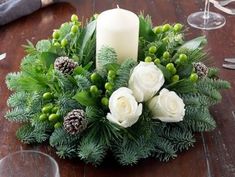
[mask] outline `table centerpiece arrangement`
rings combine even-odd
[[[7,102],[10,108],[5,117],[10,121],[21,122],[22,126],[16,132],[17,138],[27,144],[49,142],[60,158],[79,158],[87,163],[98,165],[102,162],[107,153],[112,156],[123,166],[136,164],[139,160],[151,157],[164,161],[176,158],[178,153],[189,149],[195,142],[194,132],[211,131],[216,127],[216,123],[209,111],[209,107],[219,102],[222,98],[219,91],[230,87],[229,83],[218,78],[218,69],[206,66],[203,62],[207,57],[207,53],[203,49],[206,43],[205,37],[199,37],[185,42],[183,25],[179,23],[173,24],[166,24],[153,27],[150,16],[138,15],[124,9],[116,8],[93,16],[86,24],[82,24],[76,15],[72,15],[70,21],[63,24],[53,32],[52,38],[38,41],[35,46],[30,42],[24,46],[27,54],[22,60],[19,72],[9,73],[6,78],[7,87],[13,92]]]

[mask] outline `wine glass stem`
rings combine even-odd
[[[205,4],[204,13],[204,18],[207,19],[209,18],[209,13],[210,5],[210,1],[209,0],[205,0]]]

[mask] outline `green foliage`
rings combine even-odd
[[[115,50],[107,46],[103,46],[98,52],[97,61],[97,65],[100,66],[104,66],[108,64],[115,63],[117,62],[117,55],[115,51],[113,51]]]
[[[202,50],[206,41],[205,37],[200,37],[184,43],[184,34],[180,31],[176,31],[172,28],[165,31],[153,32],[151,18],[147,16],[139,15],[140,26],[138,58],[141,62],[149,55],[153,61],[158,58],[160,62],[157,66],[163,73],[166,81],[163,87],[176,92],[184,101],[186,113],[183,121],[175,123],[165,123],[158,120],[153,120],[152,116],[145,103],[143,103],[143,111],[137,122],[130,127],[124,128],[110,122],[106,117],[110,111],[108,107],[100,104],[102,97],[108,98],[115,90],[121,87],[127,87],[132,70],[138,63],[127,58],[123,63],[117,63],[117,53],[108,46],[103,46],[98,53],[98,64],[102,68],[95,72],[96,24],[94,19],[84,26],[80,26],[78,21],[65,23],[58,29],[59,37],[52,40],[40,40],[35,46],[29,41],[25,48],[27,54],[21,62],[20,72],[7,74],[6,82],[9,89],[15,92],[9,97],[8,102],[10,109],[6,114],[6,118],[11,121],[25,123],[17,132],[17,137],[24,143],[41,143],[49,139],[50,145],[55,148],[59,157],[64,158],[74,158],[78,157],[88,163],[99,165],[110,150],[121,165],[133,165],[142,159],[152,156],[162,161],[167,161],[176,157],[176,153],[190,148],[195,143],[194,132],[212,131],[217,125],[209,111],[209,107],[219,102],[222,98],[219,90],[230,88],[230,84],[226,81],[218,79],[218,68],[209,68],[208,77],[192,82],[189,78],[193,72],[193,63],[204,60],[208,54]],[[55,112],[61,116],[60,123],[63,123],[63,118],[74,109],[83,109],[89,126],[81,133],[74,135],[68,133],[62,128],[54,128],[55,122],[46,121],[40,121],[39,118],[42,113],[42,108],[49,103],[59,110]],[[80,64],[75,69],[72,75],[65,75],[53,68],[54,62],[58,56],[68,56]],[[174,63],[179,80],[172,82],[173,74],[165,68],[168,63]],[[185,54],[188,60],[183,63],[177,63],[180,54]],[[113,86],[111,91],[105,93],[104,85],[107,81]],[[90,91],[92,85],[97,86],[101,91],[95,94]],[[50,92],[53,98],[45,100],[42,95],[46,92]],[[92,82],[91,76],[94,72],[98,73],[100,78]],[[77,31],[71,33],[71,29],[75,22],[78,26]],[[165,51],[169,52],[169,58],[163,57]],[[110,70],[114,73],[114,77],[107,76]],[[150,47],[156,47],[155,53],[151,53]],[[62,45],[63,40],[67,42]]]
[[[78,156],[87,163],[90,163],[94,165],[99,165],[102,161],[105,156],[106,152],[106,146],[104,144],[98,143],[97,143],[96,139],[84,138],[83,138],[78,149]]]
[[[129,79],[131,72],[131,71],[137,63],[135,61],[131,60],[125,60],[121,65],[119,69],[117,71],[117,76],[115,82],[115,86],[114,84],[115,89],[122,87],[127,87]]]

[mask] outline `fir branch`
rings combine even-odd
[[[31,55],[35,55],[33,54],[37,53],[37,51],[35,47],[31,41],[27,40],[27,44],[22,46],[24,47],[26,52]]]
[[[210,78],[217,78],[219,73],[219,69],[214,67],[209,67],[208,69],[208,73],[207,77]]]
[[[212,79],[206,78],[199,81],[201,82],[198,84],[207,85],[211,85],[214,89],[218,90],[227,89],[231,88],[231,86],[229,82],[224,80],[218,79]]]
[[[18,86],[19,86],[18,82],[16,81],[20,80],[18,79],[22,77],[22,73],[20,72],[12,72],[14,73],[9,73],[6,77],[6,82],[8,89],[12,91],[15,90],[19,90]]]
[[[216,126],[216,123],[212,116],[210,115],[209,110],[204,106],[200,106],[202,107],[186,107],[186,113],[184,119],[184,121],[179,123],[179,125],[182,125],[187,127],[191,129],[192,131],[197,132],[209,131],[213,130]]]
[[[117,55],[114,49],[106,46],[104,46],[98,51],[97,62],[98,66],[102,67],[108,64],[115,63],[117,62]]]
[[[87,78],[87,77],[81,75],[77,75],[76,77],[75,75],[75,79],[78,86],[78,89],[81,91],[87,90],[89,87],[90,89],[91,83]]]
[[[60,145],[56,147],[56,151],[57,149],[56,153],[59,157],[63,159],[68,158],[70,159],[73,158],[77,157],[77,146],[75,145],[68,146],[66,145]]]
[[[25,107],[28,99],[29,93],[22,91],[20,92],[16,92],[11,95],[10,96],[8,99],[7,103],[9,107]]]
[[[131,71],[136,65],[136,62],[132,60],[125,60],[120,67],[117,72],[117,76],[115,81],[114,90],[115,90],[121,87],[126,87],[128,86],[128,82],[130,77]]]
[[[105,156],[107,148],[101,143],[97,143],[96,139],[92,139],[85,137],[84,137],[81,142],[78,151],[78,156],[87,163],[90,163],[94,165],[99,165],[102,161]]]
[[[18,107],[17,107],[13,108],[14,109],[8,111],[5,116],[6,119],[10,121],[19,122],[26,122],[30,120],[33,116],[32,112],[28,109],[24,107],[20,108]]]

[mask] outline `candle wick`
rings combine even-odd
[[[117,3],[117,7],[119,10],[119,5]]]

